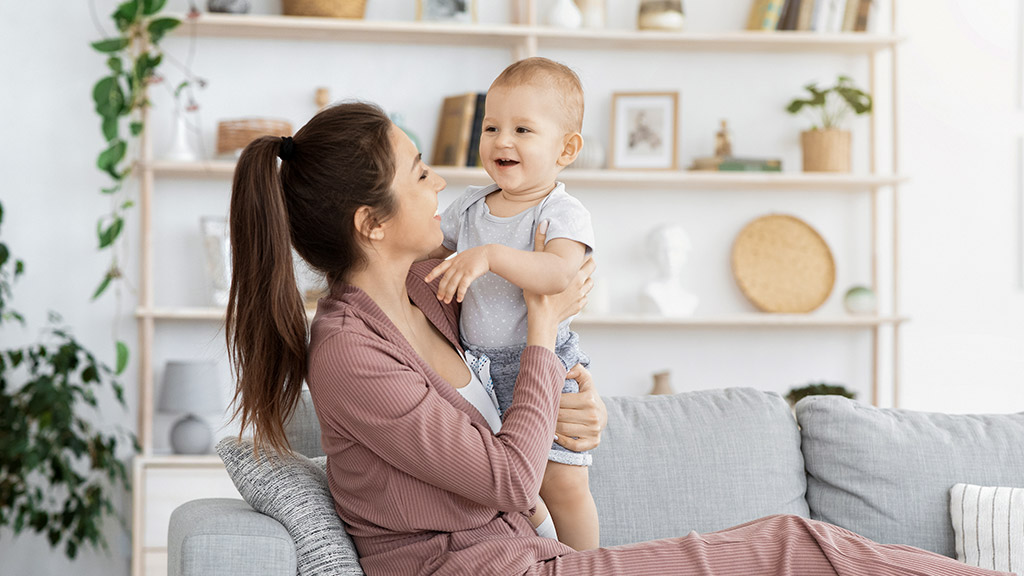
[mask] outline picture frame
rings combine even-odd
[[[477,19],[477,0],[416,0],[416,21],[425,21],[453,23],[475,23]]]
[[[678,112],[679,92],[613,92],[609,165],[611,169],[673,170],[678,169]]]

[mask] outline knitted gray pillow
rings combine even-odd
[[[260,457],[255,457],[252,440],[229,437],[218,442],[216,449],[238,491],[249,505],[254,509],[279,521],[288,531],[295,543],[299,576],[345,575],[364,576],[355,548],[335,510],[326,475],[326,457],[308,458],[297,453],[292,456],[282,456],[275,453],[261,452]]]

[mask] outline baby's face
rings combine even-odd
[[[527,85],[525,86],[492,88],[487,95],[480,144],[480,157],[486,171],[496,184],[508,193],[525,195],[550,192],[561,167],[558,162],[571,133],[567,134],[561,113],[562,107],[554,88]]]

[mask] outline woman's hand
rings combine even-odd
[[[601,433],[607,423],[607,412],[604,402],[594,388],[592,376],[588,370],[578,363],[567,373],[567,378],[574,379],[579,383],[579,393],[562,393],[555,430],[556,436],[555,442],[570,450],[579,452],[594,449],[599,445]]]
[[[528,345],[540,345],[553,349],[555,332],[559,323],[579,313],[587,302],[587,296],[593,286],[591,276],[596,267],[592,257],[587,257],[568,287],[562,293],[546,296],[523,290],[528,312]],[[536,229],[534,251],[544,251],[547,226],[547,221],[543,221]]]

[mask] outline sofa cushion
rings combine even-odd
[[[300,454],[284,455],[266,451],[255,457],[252,440],[229,437],[218,442],[216,449],[238,491],[252,508],[277,520],[285,527],[295,543],[298,572],[300,576],[341,575],[363,576],[355,548],[335,510],[325,471],[326,457],[308,458]]]
[[[1020,574],[1024,574],[1024,488],[1008,487],[988,487],[959,483],[950,488],[950,516],[955,536],[956,556],[959,561],[978,567]]]
[[[590,470],[590,485],[599,511],[602,547],[682,535],[692,531],[711,532],[771,514],[786,513],[807,517],[804,468],[800,448],[800,435],[788,404],[778,395],[742,387],[677,394],[671,396],[607,397],[608,424]]]
[[[874,408],[837,396],[811,396],[800,401],[795,408],[801,428],[804,460],[807,470],[807,499],[812,517],[838,525],[882,543],[906,544],[954,557],[955,547],[948,506],[950,487],[959,482],[986,485],[1016,485],[1024,475],[1024,414],[986,415],[954,415]]]

